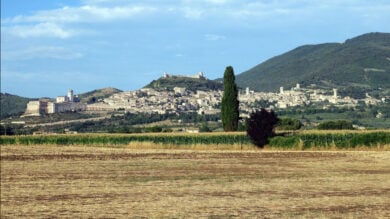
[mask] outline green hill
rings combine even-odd
[[[1,104],[0,119],[3,119],[13,115],[19,115],[23,113],[25,111],[27,104],[31,99],[10,94],[6,93],[0,93]]]
[[[88,92],[80,94],[78,96],[81,102],[89,103],[93,103],[100,99],[103,99],[108,97],[116,93],[122,92],[121,90],[114,88],[109,88],[111,87],[107,88],[98,89]]]
[[[224,85],[220,82],[211,80],[204,78],[195,78],[185,77],[171,76],[166,78],[162,77],[156,80],[154,80],[149,84],[144,87],[147,88],[152,88],[156,90],[173,90],[174,87],[183,87],[187,89],[192,91],[201,90],[205,91],[210,90],[222,90]]]
[[[304,86],[308,86],[315,83],[318,87],[329,88],[338,88],[341,94],[354,96],[364,94],[364,92],[380,92],[390,95],[390,33],[369,33],[347,40],[343,43],[328,43],[316,45],[305,45],[283,54],[270,59],[238,75],[236,79],[238,86],[243,88],[248,87],[257,91],[276,91],[282,86],[287,89],[294,86],[297,82]]]

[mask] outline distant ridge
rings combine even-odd
[[[307,86],[315,83],[318,87],[331,88],[339,88],[341,94],[348,95],[361,95],[365,92],[373,92],[375,91],[390,95],[390,33],[368,33],[345,41],[344,43],[327,43],[315,45],[304,45],[278,56],[272,58],[236,76],[236,81],[239,87],[243,88],[248,87],[257,91],[276,91],[282,86],[288,89],[298,83]]]

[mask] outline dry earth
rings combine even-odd
[[[1,218],[81,218],[163,218],[292,218],[390,218],[390,152],[369,151],[347,152],[329,152],[219,151],[142,150],[74,146],[70,147],[42,146],[1,146]]]

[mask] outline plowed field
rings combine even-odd
[[[221,151],[140,150],[74,146],[65,147],[38,145],[40,146],[1,146],[1,218],[54,218],[58,217],[75,218],[130,218],[134,217],[157,218],[165,217],[172,218],[236,218],[250,217],[273,218],[306,217],[310,218],[327,217],[390,218],[390,152],[363,151],[353,152],[325,152]]]

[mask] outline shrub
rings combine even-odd
[[[319,124],[317,128],[320,130],[336,130],[349,129],[353,129],[353,127],[352,122],[344,120],[339,120],[337,121],[330,121],[324,122],[320,124]]]
[[[162,132],[166,133],[170,133],[174,131],[170,128],[164,128],[163,127]]]
[[[272,138],[271,137],[269,144],[269,146],[276,148],[290,149],[297,148],[298,148],[300,142],[300,138],[297,136],[276,136]]]
[[[280,118],[277,124],[277,129],[284,130],[297,130],[301,128],[302,127],[302,123],[297,119],[289,118]]]
[[[145,132],[150,133],[150,132],[155,133],[162,132],[163,128],[159,126],[154,126],[150,127],[146,127],[144,130]]]
[[[268,138],[274,136],[274,128],[278,121],[278,119],[274,112],[272,110],[269,112],[263,108],[259,111],[258,111],[251,113],[250,117],[247,121],[247,134],[250,138],[253,144],[254,144],[259,147],[264,147],[268,142]]]
[[[14,135],[15,133],[15,131],[13,127],[0,125],[0,135]]]
[[[247,122],[239,122],[238,127],[238,131],[246,131],[247,130],[246,123]]]
[[[212,131],[207,125],[207,123],[203,123],[201,127],[199,128],[199,132],[212,132]]]

